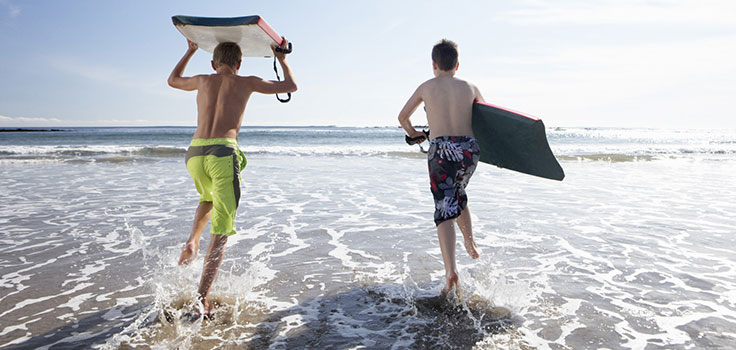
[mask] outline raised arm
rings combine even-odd
[[[405,105],[400,112],[398,118],[399,122],[409,137],[413,138],[418,137],[425,137],[425,134],[416,130],[413,126],[410,121],[411,116],[422,101],[421,92],[420,94],[421,85],[409,99]]]
[[[185,54],[177,64],[171,73],[168,79],[168,83],[171,87],[187,91],[197,90],[199,80],[197,76],[191,77],[181,77],[189,61],[198,48],[197,44],[191,41],[187,40],[188,44],[188,48]]]
[[[295,92],[297,88],[291,69],[286,60],[286,54],[282,52],[276,52],[274,47],[272,47],[275,56],[281,66],[284,76],[284,81],[272,81],[254,77],[250,77],[252,80],[253,91],[265,94],[273,94]],[[288,40],[282,36],[282,41],[281,48],[288,48]]]

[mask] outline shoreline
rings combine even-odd
[[[71,131],[73,130],[57,129],[37,129],[17,128],[12,129],[4,128],[0,128],[0,132],[66,132]]]

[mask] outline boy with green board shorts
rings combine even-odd
[[[443,40],[434,46],[432,52],[433,72],[435,77],[421,84],[407,102],[399,114],[398,120],[409,137],[420,142],[426,138],[425,133],[415,130],[409,119],[420,103],[424,103],[431,136],[428,158],[429,178],[435,206],[434,218],[445,268],[446,286],[442,292],[448,292],[458,285],[458,275],[455,257],[455,221],[463,234],[465,247],[469,255],[476,260],[479,256],[480,252],[474,240],[470,211],[467,204],[468,199],[465,189],[479,161],[480,151],[472,130],[472,107],[474,101],[484,102],[483,98],[475,85],[454,76],[459,66],[457,46],[453,41]]]
[[[237,72],[241,65],[242,51],[236,43],[228,42],[218,44],[214,51],[211,64],[216,73],[182,77],[187,64],[198,48],[197,44],[188,40],[188,49],[168,78],[168,84],[172,87],[187,91],[197,90],[197,128],[185,157],[186,165],[200,196],[199,205],[196,210],[192,230],[179,259],[178,265],[191,263],[198,251],[201,234],[211,217],[210,241],[204,261],[203,271],[198,291],[205,315],[210,313],[213,307],[208,301],[209,291],[223,258],[228,236],[235,234],[234,220],[240,197],[240,173],[246,165],[245,157],[239,148],[237,138],[243,119],[245,107],[252,93],[275,94],[297,91],[297,87],[284,53],[273,51],[281,66],[285,76],[283,81],[268,81],[255,76],[239,76]],[[284,38],[281,47],[287,49],[288,41]]]

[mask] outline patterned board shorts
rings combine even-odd
[[[458,217],[467,206],[467,197],[465,189],[478,163],[480,154],[480,148],[475,138],[470,136],[441,136],[431,140],[428,155],[428,164],[431,189],[435,203],[434,221],[437,226],[444,221]]]

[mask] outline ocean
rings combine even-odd
[[[238,139],[249,163],[242,174],[242,195],[236,219],[237,234],[231,237],[210,297],[221,305],[212,320],[189,320],[183,316],[194,298],[209,237],[205,229],[198,258],[188,267],[175,265],[190,231],[198,196],[182,159],[195,128],[187,127],[146,127],[138,128],[65,128],[52,132],[0,132],[0,320],[0,349],[613,349],[736,349],[736,130],[593,128],[547,128],[549,142],[567,175],[563,182],[534,177],[480,163],[467,189],[480,258],[473,261],[464,250],[459,232],[457,252],[462,296],[441,297],[444,272],[434,224],[426,160],[418,147],[404,144],[402,129],[391,127],[243,127]]]

